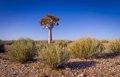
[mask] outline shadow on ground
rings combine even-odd
[[[64,67],[62,67],[64,69],[64,68],[70,68],[70,69],[83,69],[94,66],[96,63],[95,61],[77,61],[77,62],[69,62],[64,65],[63,65]],[[61,67],[60,68],[61,68]]]
[[[0,44],[0,53],[6,52],[5,51],[5,49],[3,44]]]
[[[117,56],[120,56],[120,53],[116,53],[118,52],[114,53],[104,53],[98,56],[96,56],[97,59],[101,59],[100,58],[104,59],[113,58]]]

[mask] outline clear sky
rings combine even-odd
[[[59,25],[59,26],[54,27],[53,32],[53,39],[73,40],[76,39],[83,37],[94,37],[98,39],[113,39],[120,38],[120,0],[0,0],[0,39],[5,40],[12,40],[24,37],[25,38],[30,38],[36,40],[47,40],[48,34],[48,30],[42,28],[39,23],[39,20],[47,14],[50,14],[55,15],[55,16],[60,18]]]

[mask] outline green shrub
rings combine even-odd
[[[103,51],[104,47],[99,41],[93,38],[82,38],[73,42],[68,46],[68,50],[69,50],[72,56],[72,57],[77,58],[88,58],[92,57],[97,54]]]
[[[109,43],[109,40],[101,40],[101,43]]]
[[[65,51],[66,50],[62,48],[57,46],[54,44],[49,44],[51,45],[47,45],[45,49],[39,52],[39,56],[42,61],[47,65],[48,65],[53,68],[55,68],[59,66],[69,60],[69,53]]]
[[[36,49],[39,54],[39,51],[41,51],[45,49],[48,44],[49,43],[41,43],[43,42],[36,44]]]
[[[54,44],[59,47],[64,48],[68,47],[67,46],[67,41],[59,40],[61,41],[55,41],[55,43]]]
[[[29,61],[33,60],[36,53],[35,46],[34,42],[30,39],[18,39],[20,40],[16,40],[12,45],[9,53],[10,58],[15,61],[23,63]]]
[[[108,46],[110,51],[114,53],[120,53],[120,40],[112,40],[110,41]]]
[[[55,40],[57,41],[53,41],[52,45],[53,44],[57,46],[65,49],[67,47],[68,43],[72,42],[70,41],[68,41],[64,40],[66,41],[62,40]],[[36,41],[36,47],[37,51],[40,51],[46,48],[47,45],[48,47],[48,42],[46,41]]]

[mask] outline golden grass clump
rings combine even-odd
[[[104,47],[100,42],[100,41],[97,40],[93,38],[82,38],[73,42],[68,46],[68,50],[69,50],[72,56],[72,57],[77,58],[89,58],[98,53],[103,51]]]
[[[39,56],[42,61],[47,65],[53,68],[57,68],[58,67],[62,64],[63,64],[69,60],[69,53],[65,51],[66,50],[62,48],[57,46],[54,44],[49,44],[51,45],[47,45],[46,48],[39,52]]]
[[[22,39],[24,38],[14,41],[14,43],[13,43],[9,52],[9,55],[12,60],[15,61],[23,63],[29,61],[33,60],[35,56],[36,53],[35,46],[34,42],[30,39]]]
[[[108,46],[110,51],[114,53],[120,53],[120,39],[116,40],[112,40],[110,41]]]

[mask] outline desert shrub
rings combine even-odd
[[[60,47],[65,48],[67,47],[68,43],[72,42],[70,41],[68,41],[64,40],[66,41],[62,40],[55,40],[57,41],[53,41],[52,44],[53,44]],[[47,45],[48,47],[48,42],[46,41],[36,41],[36,45],[37,51],[41,51],[41,50],[46,48]]]
[[[104,50],[104,46],[97,40],[93,38],[82,38],[73,42],[68,46],[68,50],[69,50],[72,56],[72,57],[77,58],[88,58],[92,57],[97,54],[103,51]]]
[[[101,40],[101,43],[109,43],[109,40]]]
[[[37,52],[44,50],[46,47],[47,45],[48,47],[48,43],[44,43],[43,42],[36,44],[36,48]]]
[[[2,44],[8,45],[12,45],[14,41],[12,40],[6,40],[2,41],[4,43]]]
[[[65,51],[66,50],[62,48],[57,46],[54,44],[49,44],[51,45],[47,45],[45,49],[39,52],[39,56],[42,61],[47,65],[53,68],[59,67],[59,66],[69,60],[69,53]]]
[[[116,53],[120,53],[120,40],[111,40],[109,43],[108,47],[111,52]]]
[[[15,61],[23,63],[29,61],[33,60],[36,53],[35,46],[34,42],[30,39],[18,39],[20,40],[16,40],[12,45],[9,53],[10,58]]]
[[[69,42],[61,40],[59,41],[55,41],[55,43],[54,44],[59,47],[64,48],[66,48],[67,47],[67,43]]]

